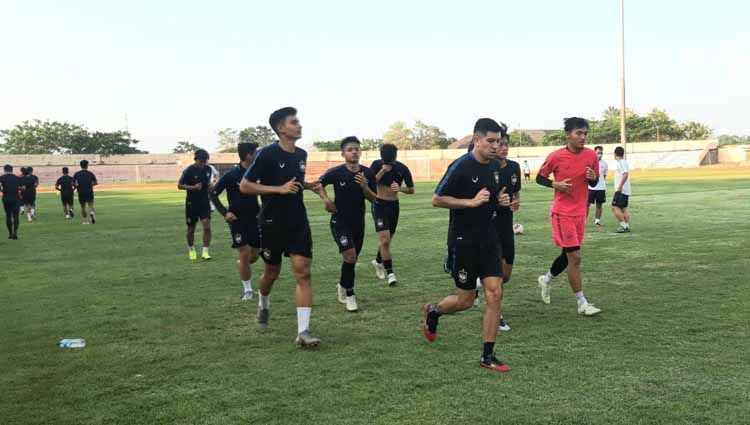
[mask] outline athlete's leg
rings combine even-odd
[[[475,295],[475,290],[465,290],[457,288],[454,294],[449,295],[442,299],[437,305],[436,310],[439,315],[450,314],[468,309],[473,306]]]
[[[350,296],[354,295],[355,271],[356,262],[358,257],[355,248],[351,248],[342,252],[342,257],[343,261],[341,269],[340,280],[340,286],[346,290],[346,295]]]
[[[203,247],[205,248],[209,248],[212,237],[211,226],[210,218],[204,218],[206,219],[201,219],[201,221],[203,228]]]
[[[567,269],[570,286],[574,293],[578,293],[582,291],[582,283],[581,268],[582,258],[580,248],[573,251],[569,250],[565,253],[568,265]]]
[[[239,258],[238,268],[240,276],[243,282],[251,279],[252,277],[251,269],[250,265],[257,259],[257,249],[255,255],[255,260],[252,259],[253,252],[253,248],[247,245],[243,245],[238,248],[238,260]]]
[[[482,283],[485,295],[485,308],[483,322],[483,335],[485,343],[490,342],[494,343],[496,339],[498,324],[500,315],[502,294],[502,278],[496,277],[482,278]]]
[[[291,255],[290,258],[293,272],[297,283],[296,288],[296,303],[297,307],[311,307],[313,295],[312,291],[310,270],[311,264],[311,259],[300,255]]]
[[[194,247],[194,236],[196,227],[196,223],[192,223],[187,225],[186,237],[188,246],[190,247]],[[82,214],[85,214],[85,206],[82,205]]]

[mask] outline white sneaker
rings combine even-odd
[[[585,316],[593,316],[601,312],[601,309],[597,308],[593,305],[589,303],[583,303],[585,304],[578,305],[578,314],[581,314]]]
[[[390,286],[394,286],[397,284],[397,280],[395,275],[394,273],[390,273],[389,275],[388,273],[388,285]]]
[[[385,279],[386,275],[385,270],[383,264],[377,262],[377,260],[372,260],[371,264],[372,264],[375,269],[376,275],[379,279]]]
[[[538,277],[538,282],[541,292],[541,297],[544,304],[551,304],[550,293],[551,289],[550,278],[546,274]]]
[[[506,332],[511,330],[511,328],[508,323],[503,319],[505,318],[501,318],[499,322],[498,329],[498,331],[501,331]]]
[[[350,312],[355,312],[358,310],[358,306],[354,295],[350,296],[346,296],[345,298],[346,310]]]
[[[242,301],[249,301],[253,299],[253,291],[245,291],[242,298]]]
[[[347,304],[347,301],[346,290],[339,284],[336,285],[338,302],[343,304]]]
[[[477,295],[474,300],[473,305],[473,307],[479,307],[480,305],[480,297]]]

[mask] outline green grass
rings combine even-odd
[[[527,234],[517,238],[516,268],[506,294],[505,311],[513,330],[499,337],[497,351],[514,369],[501,377],[479,368],[481,308],[442,318],[439,340],[429,345],[420,334],[421,304],[439,299],[454,289],[452,281],[442,270],[448,211],[430,208],[431,184],[419,184],[417,196],[403,197],[401,223],[395,242],[395,266],[402,285],[390,289],[374,277],[369,265],[376,243],[368,217],[368,233],[357,271],[357,291],[361,312],[348,315],[334,297],[340,262],[321,204],[307,196],[314,239],[313,283],[314,289],[313,332],[324,340],[318,351],[301,351],[293,347],[295,332],[294,287],[287,261],[273,292],[271,326],[264,334],[255,329],[256,304],[240,302],[241,289],[226,226],[214,215],[213,262],[188,262],[184,241],[183,194],[159,189],[97,192],[98,225],[86,226],[62,218],[58,197],[40,194],[38,223],[22,223],[19,242],[0,239],[0,419],[2,424],[287,424],[521,424],[747,423],[750,400],[748,256],[750,179],[652,180],[634,183],[632,235],[616,235],[614,218],[605,210],[605,233],[590,228],[584,248],[584,282],[588,298],[605,311],[595,319],[576,316],[574,299],[565,279],[557,279],[551,306],[540,304],[535,277],[546,270],[557,251],[552,245],[546,216],[552,192],[534,185],[524,187],[522,208],[515,221],[525,224]],[[81,350],[60,350],[54,343],[64,337],[85,337],[89,346]]]

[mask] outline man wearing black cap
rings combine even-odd
[[[3,194],[2,199],[6,217],[6,224],[9,235],[8,238],[13,240],[18,239],[17,234],[19,223],[19,212],[21,200],[20,197],[21,178],[13,174],[13,167],[10,165],[4,165],[4,173],[0,178],[0,190]]]
[[[209,249],[212,234],[210,220],[211,208],[208,193],[212,173],[211,168],[207,166],[209,155],[207,151],[200,149],[194,153],[194,163],[184,170],[178,182],[178,189],[187,191],[185,209],[187,229],[187,240],[189,252],[189,259],[194,260],[198,259],[194,244],[195,230],[199,220],[203,226],[203,247],[201,257],[205,260],[210,260]]]
[[[308,348],[319,346],[320,340],[309,333],[313,297],[310,274],[312,255],[312,240],[310,227],[303,199],[303,189],[309,189],[319,193],[321,185],[319,181],[309,183],[304,181],[307,161],[307,152],[295,145],[300,138],[302,128],[295,107],[285,107],[273,112],[269,118],[269,124],[279,137],[279,141],[261,149],[239,185],[242,193],[262,196],[262,206],[258,217],[261,245],[261,256],[265,263],[264,272],[260,280],[258,318],[258,323],[262,330],[268,326],[270,309],[270,291],[280,272],[282,256],[289,256],[296,281],[297,336],[294,343],[299,347]]]
[[[392,144],[384,144],[380,149],[381,159],[374,161],[370,167],[375,176],[377,187],[377,200],[372,206],[372,214],[379,241],[379,248],[376,257],[372,262],[378,278],[383,279],[387,277],[389,286],[397,285],[397,279],[393,270],[393,263],[391,249],[391,242],[394,236],[398,223],[400,210],[398,197],[400,192],[407,194],[414,194],[414,184],[411,173],[407,166],[396,160],[397,154],[397,147]]]

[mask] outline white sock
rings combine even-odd
[[[259,299],[259,308],[264,309],[269,309],[270,305],[270,295],[264,295],[260,294]]]
[[[476,290],[481,290],[482,288],[481,278],[477,278],[476,285]]]
[[[600,224],[600,219],[595,219],[595,224]]]
[[[204,254],[208,254],[209,252],[209,247],[205,247],[205,245],[202,249],[202,253]]]
[[[546,276],[548,280],[551,280],[556,276],[552,275],[551,271],[548,271],[545,276]]]
[[[298,333],[301,333],[305,331],[309,330],[309,325],[311,313],[311,307],[297,307]]]
[[[251,292],[253,291],[252,286],[252,279],[248,279],[250,280],[244,280],[242,281],[245,293],[246,292]]]
[[[626,229],[629,228],[629,223],[626,222],[625,221],[623,225],[625,229],[626,227]]]
[[[579,306],[582,305],[587,304],[587,301],[583,293],[583,291],[579,291],[581,292],[576,292],[575,295]]]
[[[627,223],[623,221],[620,222],[621,227],[625,228],[627,227]]]
[[[192,245],[190,245],[188,246],[189,252],[193,252],[195,251],[195,247]]]

